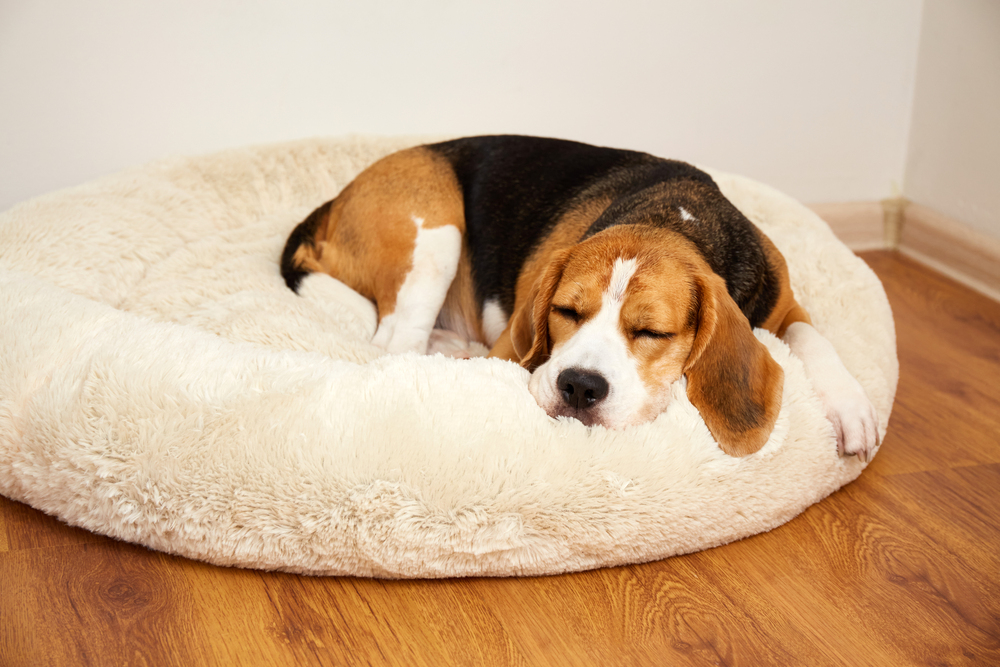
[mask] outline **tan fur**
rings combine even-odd
[[[787,264],[783,256],[766,235],[760,232],[759,237],[763,246],[767,262],[778,279],[781,286],[777,302],[762,327],[781,338],[790,324],[796,322],[804,322],[811,325],[811,320],[808,314],[796,301],[790,285]]]
[[[449,289],[438,321],[440,328],[457,331],[468,336],[469,340],[486,343],[481,316],[476,300],[475,290],[469,257],[463,245],[456,276]]]
[[[301,245],[295,255],[295,262],[304,269],[328,273],[377,304],[380,319],[395,311],[396,296],[410,269],[417,233],[414,217],[422,218],[426,229],[452,225],[465,234],[464,205],[460,187],[448,162],[428,149],[417,147],[389,155],[363,171],[334,201],[327,217],[318,228],[312,244]],[[466,261],[466,275],[452,287],[456,290],[472,289]],[[470,291],[468,295],[457,293],[452,300],[463,305],[473,298]],[[473,317],[471,329],[478,331],[478,317]]]

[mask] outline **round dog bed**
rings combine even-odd
[[[371,304],[328,276],[311,276],[299,297],[286,288],[278,272],[279,255],[290,229],[376,158],[419,141],[411,139],[348,138],[306,141],[162,161],[20,204],[0,217],[0,493],[95,532],[212,563],[320,574],[408,577],[547,574],[653,560],[719,545],[776,527],[861,474],[862,461],[838,457],[833,432],[799,362],[781,341],[763,330],[756,333],[786,373],[780,416],[767,446],[747,458],[730,458],[720,450],[681,389],[668,411],[649,424],[616,432],[547,417],[527,392],[528,373],[512,363],[490,359],[456,360],[440,356],[386,355],[369,343],[376,316]],[[878,279],[808,208],[750,179],[711,172],[726,195],[773,239],[788,261],[795,294],[873,400],[884,436],[899,374],[892,315]]]

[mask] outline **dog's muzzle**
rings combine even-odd
[[[557,378],[556,385],[564,406],[570,408],[575,416],[580,413],[588,412],[599,405],[608,396],[610,388],[608,382],[601,374],[581,368],[569,368],[562,371]]]

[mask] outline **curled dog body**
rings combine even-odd
[[[780,407],[784,373],[751,331],[759,326],[783,338],[803,361],[836,429],[840,453],[868,458],[877,446],[876,415],[866,396],[793,296],[784,259],[768,238],[725,198],[709,175],[688,164],[640,153],[553,139],[489,135],[404,149],[375,163],[293,230],[282,255],[281,273],[293,291],[311,271],[330,274],[375,303],[380,321],[372,342],[390,352],[446,350],[461,356],[455,341],[475,341],[490,347],[490,355],[519,363],[532,372],[528,389],[549,416],[576,418],[586,424],[618,429],[652,420],[669,405],[671,385],[680,380],[721,448],[735,457],[755,453],[768,439]]]

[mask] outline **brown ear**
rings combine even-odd
[[[522,366],[532,371],[548,359],[550,348],[548,329],[548,319],[551,303],[570,254],[570,250],[566,249],[555,254],[544,272],[534,285],[529,293],[513,314],[509,323],[511,341]]]
[[[731,456],[746,456],[759,450],[766,442],[772,430],[780,408],[783,382],[783,371],[753,334],[748,321],[729,294],[723,279],[714,273],[695,278],[699,293],[698,330],[685,367],[688,397],[698,409],[708,428],[722,449]]]

